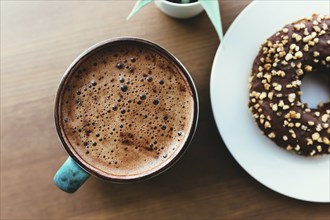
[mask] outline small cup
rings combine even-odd
[[[190,18],[196,16],[202,12],[204,10],[199,1],[191,3],[174,3],[169,1],[163,0],[156,0],[155,3],[158,8],[164,13],[169,16],[172,17],[180,19],[185,19]]]
[[[173,165],[183,154],[191,141],[196,130],[199,112],[199,107],[197,91],[193,81],[187,70],[177,58],[161,47],[149,41],[137,38],[121,38],[106,40],[91,47],[76,58],[66,71],[59,85],[56,97],[54,114],[56,127],[58,136],[63,146],[70,156],[68,158],[54,176],[54,183],[61,189],[66,192],[71,193],[75,192],[90,176],[91,174],[104,180],[112,182],[126,183],[144,180],[155,176],[161,173]],[[130,45],[130,44],[149,49],[159,54],[166,59],[173,63],[174,66],[179,69],[182,75],[185,79],[191,91],[192,98],[194,102],[193,107],[193,114],[190,127],[185,137],[185,141],[180,146],[171,157],[164,159],[165,162],[146,171],[146,172],[131,176],[119,175],[111,175],[97,168],[91,162],[87,162],[74,150],[65,134],[61,113],[63,94],[67,84],[70,79],[73,79],[74,73],[79,72],[79,67],[85,60],[101,51],[117,45]]]

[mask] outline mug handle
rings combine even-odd
[[[90,176],[91,175],[84,170],[70,157],[67,158],[67,159],[56,173],[53,180],[56,186],[62,190],[68,193],[73,193],[80,188],[80,187]]]

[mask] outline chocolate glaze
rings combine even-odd
[[[269,38],[261,46],[258,54],[254,61],[250,78],[250,96],[249,107],[260,129],[267,136],[279,146],[288,150],[294,150],[298,155],[312,156],[330,153],[330,103],[320,103],[317,109],[309,108],[307,104],[301,102],[301,91],[300,89],[301,81],[306,74],[318,74],[322,72],[330,75],[330,16],[322,16],[314,14],[311,19],[302,19],[287,25]]]

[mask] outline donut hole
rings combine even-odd
[[[330,97],[330,77],[329,73],[322,72],[320,73],[307,73],[302,80],[301,89],[302,93],[301,100],[303,103],[307,103],[309,108],[311,108],[316,109],[318,104],[322,102],[323,103],[328,102]]]

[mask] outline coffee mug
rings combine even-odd
[[[54,183],[65,192],[73,193],[92,175],[111,182],[122,183],[140,181],[156,176],[170,167],[182,156],[192,139],[197,126],[199,107],[197,91],[193,81],[187,70],[177,58],[159,45],[143,39],[126,37],[107,40],[92,46],[75,59],[66,71],[59,85],[56,97],[54,115],[58,137],[69,156],[54,176]]]

